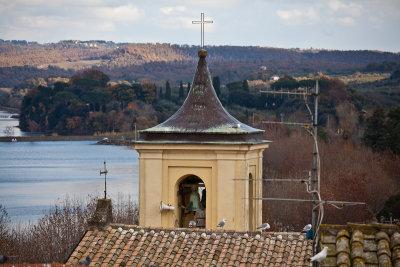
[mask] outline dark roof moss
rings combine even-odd
[[[263,130],[253,128],[239,121],[228,113],[224,108],[218,98],[213,87],[210,74],[207,65],[206,58],[207,52],[204,50],[199,50],[199,60],[198,64],[191,88],[185,101],[178,111],[164,122],[158,125],[148,129],[140,131],[140,141],[190,141],[213,142],[217,141],[242,142],[263,142]]]

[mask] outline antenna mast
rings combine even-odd
[[[106,178],[108,171],[106,167],[106,161],[104,161],[104,171],[100,170],[100,177],[103,173],[105,175],[104,184],[104,198],[105,200],[107,198],[106,194],[107,196],[106,189],[107,191],[106,182]]]
[[[312,211],[312,224],[313,238],[312,255],[316,254],[318,239],[318,230],[323,218],[323,204],[328,204],[338,208],[350,205],[365,205],[365,203],[359,202],[335,201],[322,200],[320,194],[320,160],[317,140],[318,130],[318,112],[319,88],[319,83],[317,78],[314,92],[308,93],[307,89],[303,92],[294,92],[279,90],[281,91],[260,91],[260,93],[274,94],[287,95],[300,95],[304,96],[305,103],[311,117],[311,126],[309,123],[287,122],[272,122],[264,121],[261,123],[275,123],[300,126],[304,127],[310,134],[313,138],[314,142],[312,174],[309,172],[309,179],[260,179],[261,181],[276,182],[300,182],[306,184],[306,191],[312,194],[312,200],[279,198],[262,198],[257,200],[272,200],[283,201],[306,202],[312,202],[313,206]],[[314,115],[311,111],[307,103],[307,99],[308,95],[314,97]],[[318,263],[313,262],[312,266],[316,267]]]

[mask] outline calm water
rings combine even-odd
[[[112,199],[117,199],[118,194],[129,195],[137,202],[138,196],[138,153],[128,147],[119,146],[97,145],[92,141],[66,141],[64,142],[24,142],[0,143],[0,204],[5,206],[13,222],[20,222],[35,221],[43,215],[45,209],[66,197],[75,198],[85,200],[88,195],[104,196],[104,176],[99,176],[99,170],[103,168],[103,163],[106,159],[108,172],[107,179],[107,193]]]

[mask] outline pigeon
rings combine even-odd
[[[225,226],[226,220],[227,219],[223,218],[222,221],[219,222],[217,226],[217,227],[221,227],[221,228]]]
[[[257,227],[257,229],[262,231],[263,230],[270,229],[270,225],[268,223],[265,223],[261,224],[261,225]]]
[[[311,224],[307,224],[306,227],[305,225],[302,231],[302,232],[306,232],[312,229],[312,225]]]
[[[189,223],[188,227],[189,225],[189,229],[190,228],[196,227],[196,222],[191,220]]]
[[[0,255],[0,264],[3,264],[7,262],[8,256],[4,254],[5,255]]]
[[[321,251],[317,254],[310,258],[309,261],[314,262],[314,261],[317,262],[321,263],[322,261],[326,259],[327,255],[328,247],[324,247],[322,251]]]
[[[80,261],[78,264],[79,265],[89,266],[91,260],[89,256],[87,256],[85,260]]]

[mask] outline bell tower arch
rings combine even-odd
[[[179,227],[190,227],[205,228],[206,210],[206,189],[205,184],[202,179],[194,175],[190,175],[179,181],[177,193],[178,201],[178,209]]]

